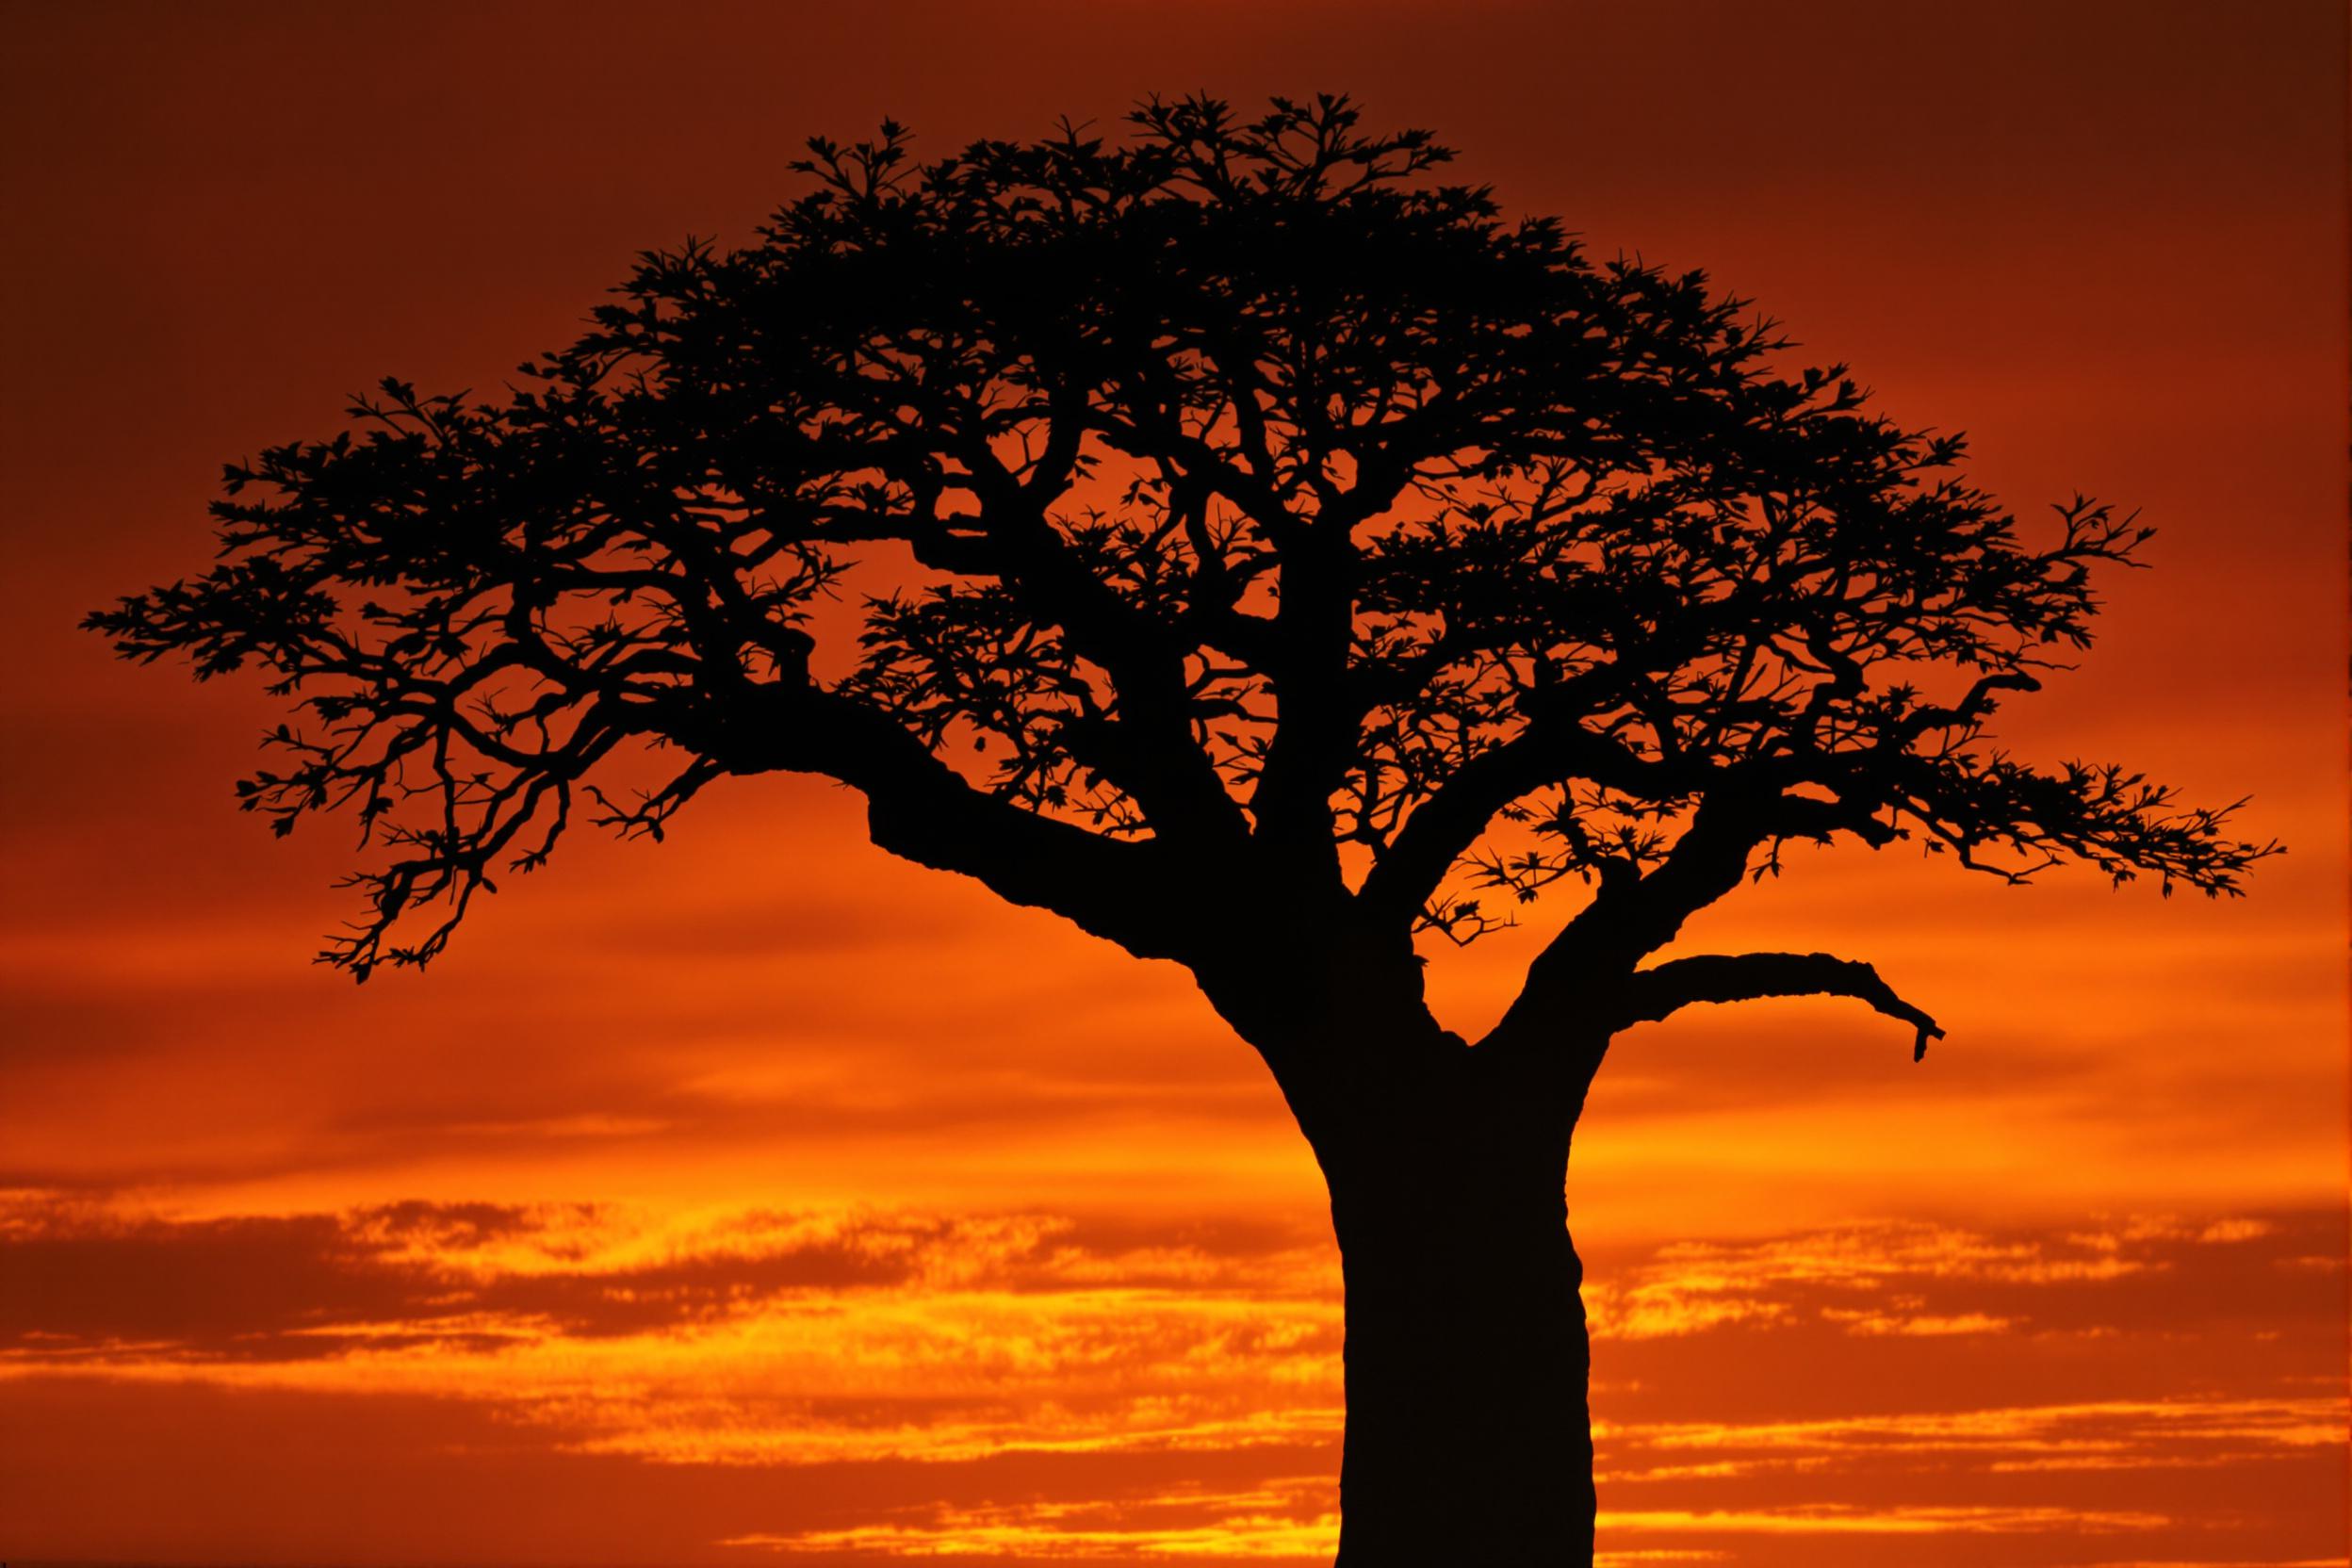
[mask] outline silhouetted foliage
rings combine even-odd
[[[1465,1075],[1557,1122],[1557,1161],[1609,1035],[1692,1002],[1801,993],[1846,994],[1936,1035],[1867,965],[1813,955],[1711,956],[1641,968],[1696,909],[1778,865],[1788,841],[1915,842],[2011,881],[2063,859],[2221,893],[2266,852],[2120,767],[2031,768],[1987,743],[1985,722],[2089,641],[2095,569],[2126,562],[2148,531],[2082,498],[2029,530],[1955,473],[1964,443],[1876,416],[1842,367],[1791,368],[1773,327],[1692,273],[1589,257],[1555,220],[1507,220],[1487,190],[1436,179],[1450,155],[1423,132],[1370,135],[1344,99],[1316,98],[1244,122],[1212,100],[1148,103],[1119,144],[1074,129],[918,166],[897,125],[857,146],[812,141],[811,184],[746,250],[651,253],[585,335],[491,401],[384,383],[346,433],[229,467],[219,565],[90,618],[132,657],[187,653],[204,678],[261,663],[302,714],[269,739],[284,760],[239,787],[282,832],[305,814],[351,807],[387,857],[366,875],[367,915],[324,956],[360,974],[439,953],[474,893],[543,861],[575,817],[649,834],[715,779],[780,769],[826,775],[864,792],[876,843],[1195,972],[1213,1004],[1266,1054],[1331,1175],[1350,1276],[1350,1406],[1373,1387],[1373,1297],[1407,1318],[1449,1310],[1360,1257],[1380,1250],[1347,1196],[1374,1146],[1448,1111],[1428,1076]],[[1470,940],[1559,883],[1585,889],[1497,1031],[1467,1054],[1422,1005],[1416,932]],[[1362,1527],[1386,1462],[1350,1428],[1346,1560],[1415,1560],[1410,1519]],[[1497,1522],[1486,1562],[1591,1529],[1583,1481],[1558,1522]],[[666,785],[618,799],[598,787],[615,760],[650,746],[676,758]],[[1504,1142],[1488,1100],[1462,1100],[1464,1125]],[[1581,1334],[1559,1376],[1582,1391]]]

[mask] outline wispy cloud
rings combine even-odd
[[[1303,1560],[1330,1551],[1331,1475],[1301,1475],[1300,1455],[1337,1459],[1344,1325],[1331,1245],[1313,1232],[1229,1217],[1176,1226],[1075,1214],[662,1209],[613,1204],[396,1203],[337,1213],[194,1218],[24,1192],[0,1208],[0,1266],[29,1286],[0,1296],[0,1376],[368,1402],[420,1398],[477,1406],[551,1454],[707,1473],[912,1464],[936,1473],[1030,1459],[1150,1463],[1158,1483],[941,1503],[927,1486],[878,1511],[730,1532],[728,1549],[812,1557]],[[2119,1217],[2039,1230],[1865,1223],[1737,1242],[1689,1242],[1598,1258],[1592,1282],[1607,1560],[1624,1565],[1719,1560],[1726,1541],[2011,1538],[2137,1532],[2164,1543],[2218,1516],[2135,1476],[2298,1476],[2341,1458],[2346,1430],[2329,1254],[2342,1217],[2321,1213]],[[2265,1327],[2218,1384],[2191,1353],[2242,1321],[2256,1302]]]
[[[1868,1509],[1854,1506],[1822,1504],[1756,1510],[1650,1511],[1603,1513],[1606,1527],[1632,1531],[1680,1531],[1788,1535],[1908,1535],[1939,1533],[2014,1534],[2053,1531],[2101,1533],[2160,1529],[2170,1522],[2165,1514],[2134,1511],[2090,1511],[2051,1507],[1987,1506],[1943,1507],[1911,1506]]]
[[[853,1553],[881,1557],[947,1557],[1137,1560],[1218,1559],[1271,1562],[1329,1562],[1339,1526],[1326,1478],[1276,1478],[1244,1491],[1181,1490],[1102,1502],[1007,1505],[909,1511],[908,1517],[844,1528],[730,1537],[719,1544],[784,1553]]]

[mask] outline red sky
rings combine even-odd
[[[1711,1009],[1621,1040],[1580,1130],[1569,1197],[1592,1284],[1605,1558],[1615,1564],[2295,1565],[2345,1561],[2344,20],[2331,5],[1270,6],[950,7],[12,8],[7,15],[0,511],[8,520],[0,1109],[0,1558],[192,1563],[863,1563],[958,1548],[985,1560],[1310,1560],[1329,1548],[1337,1424],[1338,1283],[1315,1171],[1270,1085],[1182,976],[864,847],[854,798],[808,780],[744,781],[700,800],[662,847],[573,841],[550,871],[489,901],[433,970],[354,986],[304,961],[345,909],[337,831],[273,842],[229,795],[272,708],[254,687],[118,665],[74,621],[114,595],[202,568],[220,463],[337,425],[346,394],[383,374],[482,390],[572,329],[641,249],[700,234],[738,242],[786,194],[800,139],[906,119],[925,153],[1119,113],[1145,92],[1354,92],[1376,122],[1431,125],[1507,204],[1754,297],[1817,357],[1849,360],[1898,419],[1971,432],[1975,474],[2026,516],[2082,489],[2143,511],[2154,570],[2119,577],[2085,667],[2001,719],[2021,756],[2125,760],[2291,844],[2239,902],[2165,901],[2079,872],[2013,890],[1898,855],[1816,854],[1706,916],[1689,944],[1838,950],[1872,960],[1951,1032],[1918,1069],[1903,1031],[1848,1004]],[[1434,956],[1432,992],[1457,1028],[1497,1013],[1541,931]]]

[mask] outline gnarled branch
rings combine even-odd
[[[1922,1060],[1929,1039],[1944,1037],[1944,1031],[1929,1014],[1900,997],[1869,963],[1841,959],[1827,954],[1753,953],[1734,956],[1712,955],[1683,957],[1634,974],[1621,988],[1620,1027],[1637,1022],[1661,1021],[1682,1007],[1696,1003],[1726,1003],[1783,996],[1829,995],[1862,1000],[1876,1011],[1912,1025],[1916,1031],[1914,1060]]]

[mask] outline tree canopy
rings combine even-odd
[[[793,769],[861,791],[880,846],[1058,913],[1135,953],[1211,969],[1285,932],[1346,930],[1407,957],[1416,931],[1469,940],[1557,883],[1590,890],[1538,959],[1517,1013],[1577,976],[1614,976],[1621,1022],[1733,995],[1841,990],[1934,1030],[1859,965],[1790,954],[1682,961],[1630,978],[1690,914],[1802,841],[1919,842],[1973,870],[2017,880],[2063,858],[2218,894],[2270,850],[2120,766],[2030,767],[1991,743],[1986,721],[2090,641],[2096,572],[2129,561],[2148,530],[2080,498],[2029,529],[1959,474],[1963,439],[1892,423],[1840,366],[1797,367],[1776,328],[1699,274],[1592,256],[1553,218],[1509,218],[1490,190],[1440,178],[1450,154],[1424,132],[1369,133],[1345,98],[1317,97],[1247,118],[1210,99],[1146,103],[1117,140],[1076,127],[919,164],[900,126],[793,165],[809,184],[746,248],[650,252],[574,344],[528,365],[502,397],[427,396],[394,379],[354,405],[354,428],[229,466],[217,565],[90,617],[130,656],[190,655],[201,677],[263,664],[298,712],[268,739],[280,759],[238,788],[283,833],[305,815],[350,808],[375,846],[362,919],[322,956],[358,973],[433,957],[476,893],[543,862],[576,819],[647,834],[722,776]],[[624,758],[666,757],[665,781],[629,792]]]

